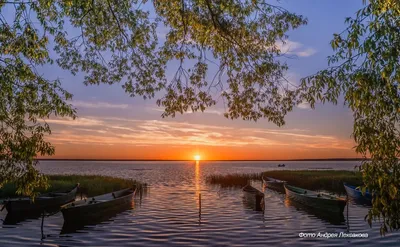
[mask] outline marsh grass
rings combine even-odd
[[[291,185],[300,187],[311,190],[325,190],[341,194],[345,194],[345,190],[343,184],[345,182],[354,185],[358,185],[362,184],[362,176],[360,172],[351,171],[335,170],[301,170],[295,171],[293,170],[281,171],[275,170],[277,171],[269,171],[262,173],[263,176],[267,176],[286,181]]]
[[[252,180],[261,180],[261,174],[257,173],[246,174],[242,174],[236,173],[237,174],[219,175],[211,175],[206,177],[206,182],[212,184],[218,185],[222,187],[242,187]]]
[[[278,179],[287,181],[288,184],[312,190],[325,190],[341,194],[345,193],[343,182],[346,182],[353,185],[358,185],[362,184],[362,176],[360,172],[336,170],[277,170],[273,171],[268,171],[258,174],[240,174],[218,175],[207,176],[206,181],[211,184],[219,185],[222,187],[243,187],[251,180],[261,180],[262,176],[272,177]]]
[[[99,195],[126,188],[131,188],[139,184],[137,181],[126,179],[110,177],[106,176],[88,175],[48,175],[50,187],[46,190],[42,188],[37,190],[41,193],[53,191],[61,191],[68,190],[72,188],[78,183],[80,183],[80,186],[88,197]],[[19,196],[21,195],[16,195],[16,187],[12,184],[7,184],[2,188],[0,190],[0,198],[5,198]]]

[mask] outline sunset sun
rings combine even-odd
[[[194,158],[194,160],[199,161],[201,158],[201,156],[199,155],[195,155]]]

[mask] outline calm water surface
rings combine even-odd
[[[283,195],[273,191],[265,190],[266,209],[264,213],[253,211],[251,207],[244,199],[240,189],[224,189],[206,184],[205,177],[210,174],[247,173],[277,169],[277,162],[182,162],[122,162],[42,161],[39,167],[46,174],[97,174],[136,179],[150,184],[150,188],[142,198],[135,198],[133,208],[123,212],[96,225],[89,225],[78,230],[66,233],[62,232],[63,220],[61,213],[45,218],[44,225],[45,240],[41,240],[40,219],[27,220],[15,225],[1,225],[0,230],[0,246],[29,246],[33,245],[52,246],[268,246],[342,246],[346,245],[371,246],[400,246],[400,233],[391,233],[384,237],[379,236],[379,223],[375,223],[371,229],[364,220],[368,208],[351,203],[345,210],[344,215],[328,215],[319,213],[292,202]],[[302,169],[329,168],[352,171],[357,162],[331,162],[285,162],[285,169]],[[369,233],[369,238],[349,239],[298,238],[300,232],[322,233],[329,232],[342,232]],[[199,211],[199,192],[202,196],[200,213]],[[3,210],[0,214],[0,219],[4,219],[6,214]],[[254,183],[261,190],[261,184]]]

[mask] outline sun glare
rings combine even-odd
[[[194,158],[194,160],[199,161],[201,159],[200,155],[195,155]]]

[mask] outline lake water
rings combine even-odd
[[[0,230],[0,246],[29,246],[33,245],[50,246],[341,246],[346,245],[369,246],[400,246],[400,233],[390,233],[382,238],[379,233],[379,223],[375,223],[371,229],[364,220],[368,208],[351,203],[341,216],[321,214],[294,203],[284,195],[265,189],[265,212],[254,211],[244,199],[240,189],[225,189],[205,183],[205,177],[210,174],[249,173],[277,169],[277,162],[184,162],[170,162],[72,161],[42,161],[39,166],[40,170],[47,174],[96,174],[135,179],[150,184],[148,191],[142,198],[135,197],[133,208],[123,212],[96,225],[87,226],[74,232],[62,233],[63,219],[61,212],[44,219],[45,240],[41,240],[41,219],[26,220],[16,225],[1,225]],[[324,169],[353,170],[357,162],[320,161],[316,162],[285,162],[285,169]],[[299,238],[300,232],[315,233],[338,233],[342,232],[361,233],[368,233],[368,238],[336,238],[332,239],[318,238]],[[6,211],[0,212],[0,219],[5,219]],[[199,199],[199,193],[201,193],[201,213]],[[261,189],[261,183],[253,184]]]

